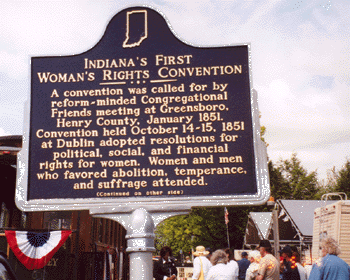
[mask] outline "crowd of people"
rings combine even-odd
[[[300,255],[296,247],[290,246],[286,246],[279,251],[281,257],[279,261],[272,253],[272,248],[271,243],[267,240],[261,240],[257,249],[249,252],[242,252],[240,260],[236,261],[232,252],[230,249],[222,250],[217,250],[212,253],[203,246],[197,246],[194,255],[192,280],[197,280],[350,280],[350,267],[345,261],[338,257],[340,253],[340,249],[336,241],[331,238],[326,238],[321,241],[322,258],[313,265],[309,274],[300,262]],[[177,272],[171,249],[167,246],[162,248],[160,260],[154,264],[153,275],[156,280],[173,280],[177,279]]]

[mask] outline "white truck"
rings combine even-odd
[[[312,257],[314,261],[321,257],[320,244],[323,238],[327,237],[331,237],[335,239],[338,243],[340,247],[341,251],[340,257],[350,265],[350,200],[347,200],[347,197],[345,193],[330,193],[322,196],[322,200],[325,200],[325,205],[324,207],[316,208],[314,212],[313,238],[312,245]],[[333,196],[337,196],[341,199],[333,203],[326,205],[328,199]]]

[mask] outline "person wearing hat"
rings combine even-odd
[[[272,250],[271,243],[267,240],[261,240],[259,245],[259,249],[261,257],[262,257],[259,264],[258,273],[256,280],[279,280],[279,263],[277,259],[272,255]]]
[[[238,279],[241,280],[245,280],[246,276],[246,272],[250,264],[250,261],[248,259],[248,253],[244,251],[241,254],[241,260],[238,261],[239,272]]]
[[[300,280],[300,277],[297,265],[295,261],[296,260],[292,258],[292,250],[290,246],[286,245],[283,249],[279,251],[283,259],[283,261],[281,261],[281,269],[280,269],[282,274],[283,280]]]
[[[196,258],[194,259],[193,266],[193,272],[192,279],[195,280],[202,280],[206,279],[208,272],[212,265],[210,261],[208,260],[206,256],[209,255],[209,251],[206,250],[204,246],[198,246],[197,245],[196,250],[193,254]]]

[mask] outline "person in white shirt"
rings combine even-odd
[[[293,254],[292,258],[295,260],[298,270],[300,276],[300,280],[306,280],[308,279],[307,272],[303,265],[301,264],[300,255],[298,251],[294,251]]]
[[[234,276],[234,280],[238,280],[239,272],[239,268],[238,264],[234,259],[234,254],[233,254],[231,249],[227,248],[226,250],[225,248],[225,252],[228,258],[227,266],[232,270]]]
[[[211,260],[210,260],[213,266],[210,269],[207,276],[206,280],[234,280],[235,278],[233,271],[227,266],[228,258],[224,250],[218,250],[213,253]]]
[[[206,256],[209,254],[209,251],[206,251],[204,246],[198,246],[197,245],[196,250],[193,254],[196,258],[194,259],[193,266],[193,272],[192,279],[195,280],[202,280],[202,279],[206,280],[208,272],[212,265]],[[200,274],[203,273],[202,275]]]
[[[248,256],[248,260],[251,262],[246,272],[246,276],[245,280],[255,280],[256,277],[258,273],[259,264],[261,257],[260,252],[256,250],[249,252]]]

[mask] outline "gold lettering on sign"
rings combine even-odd
[[[246,94],[235,87],[235,83],[247,72],[246,66],[229,59],[223,63],[214,63],[190,53],[174,54],[164,52],[148,56],[96,57],[91,59],[86,54],[76,72],[47,70],[35,73],[34,77],[43,88],[51,88],[42,94],[48,95],[48,101],[40,107],[43,112],[43,120],[39,126],[33,129],[33,137],[38,143],[38,151],[42,151],[42,157],[36,165],[35,179],[49,188],[50,182],[65,182],[61,187],[62,191],[90,197],[106,198],[177,196],[188,195],[188,190],[201,192],[201,188],[209,186],[220,188],[220,180],[229,181],[233,178],[244,176],[251,173],[245,152],[241,147],[249,139],[245,135],[250,126],[246,119],[239,117],[239,107]],[[147,10],[136,10],[127,12],[126,23],[126,31],[123,48],[138,48],[148,37]],[[130,23],[134,16],[142,17],[140,34],[131,34]],[[48,265],[57,266],[57,259],[52,259]]]

